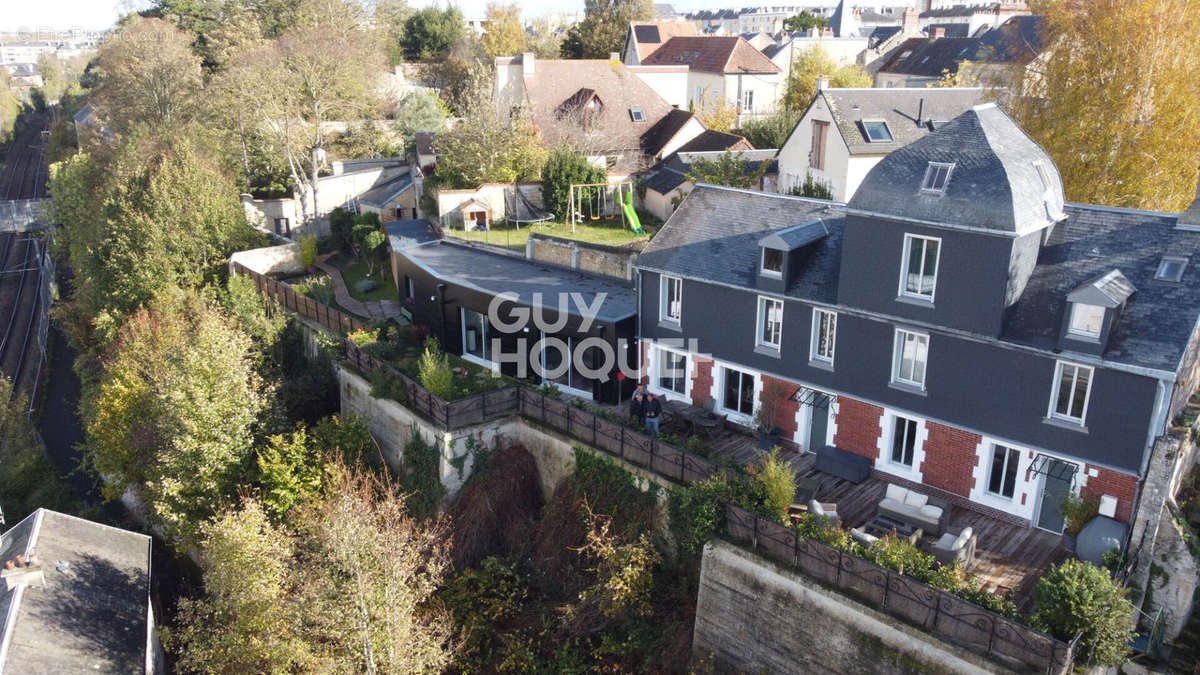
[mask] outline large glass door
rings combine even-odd
[[[1043,480],[1037,524],[1039,528],[1061,534],[1064,528],[1064,520],[1061,508],[1065,497],[1071,492],[1076,465],[1071,463],[1047,457],[1043,471]]]

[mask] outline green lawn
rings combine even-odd
[[[523,250],[531,232],[543,234],[597,244],[618,247],[637,242],[643,242],[649,240],[649,235],[637,235],[621,225],[621,221],[617,219],[612,221],[588,221],[576,224],[573,229],[569,224],[547,222],[524,226],[519,229],[498,225],[486,231],[466,231],[454,229],[447,230],[447,235]]]
[[[384,260],[377,261],[374,268],[374,274],[369,277],[379,285],[375,289],[366,293],[361,293],[355,290],[355,284],[367,277],[368,268],[367,264],[355,258],[340,253],[329,260],[328,262],[339,269],[346,284],[348,292],[356,299],[363,302],[385,300],[399,300],[398,289],[392,278],[390,265]]]

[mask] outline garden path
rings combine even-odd
[[[363,302],[353,297],[347,287],[339,269],[327,262],[334,254],[327,254],[318,258],[316,267],[326,273],[333,282],[335,299],[341,307],[352,314],[373,319],[388,319],[400,314],[402,307],[401,302],[389,300]]]

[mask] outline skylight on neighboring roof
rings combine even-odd
[[[630,108],[629,112],[630,112],[631,119],[635,122],[644,122],[646,118],[643,109],[639,108]]]
[[[935,131],[946,124],[948,120],[928,120],[927,124],[930,131]]]
[[[1155,277],[1156,280],[1161,280],[1173,282],[1177,282],[1181,281],[1182,275],[1189,259],[1184,257],[1172,256],[1165,256],[1160,262]]]
[[[885,120],[863,120],[862,123],[864,130],[870,142],[893,142],[893,137]]]
[[[942,194],[945,192],[949,177],[954,167],[953,163],[945,163],[929,162],[921,189],[922,192]]]

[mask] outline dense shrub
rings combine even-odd
[[[454,386],[454,375],[447,357],[442,351],[437,339],[431,337],[426,340],[425,347],[419,362],[418,371],[420,381],[423,387],[434,395],[444,399],[452,399]]]
[[[796,475],[790,464],[780,457],[780,448],[776,446],[762,458],[760,470],[757,474],[758,479],[763,483],[767,503],[780,519],[786,519],[789,508],[795,496],[796,490]]]
[[[576,445],[574,452],[576,466],[572,476],[579,496],[583,498],[593,512],[611,516],[621,534],[632,536],[646,532],[652,528],[657,501],[657,490],[652,484],[649,490],[642,490],[635,476],[613,460]]]
[[[604,168],[591,165],[583,154],[570,148],[560,147],[551,152],[542,170],[543,200],[546,210],[555,215],[562,222],[569,222],[570,186],[576,184],[603,183],[608,179]],[[582,212],[582,207],[577,203],[576,209]]]
[[[715,535],[724,531],[726,524],[726,504],[733,504],[769,518],[775,518],[766,502],[765,486],[759,481],[740,476],[731,478],[719,471],[705,480],[677,490],[672,494],[670,502],[670,526],[682,558],[694,558],[699,555],[705,543]]]
[[[483,467],[475,466],[472,481],[467,484],[449,509],[453,530],[452,557],[456,568],[461,569],[476,565],[487,556],[509,555],[519,543],[515,538],[530,530],[542,507],[543,501],[536,464],[533,457],[523,446],[513,445],[499,451],[495,456],[492,468],[483,473]]]
[[[411,429],[411,436],[403,451],[402,459],[404,470],[399,482],[401,491],[409,495],[406,501],[406,508],[413,517],[419,520],[427,519],[436,514],[438,505],[446,490],[440,481],[440,463],[441,453],[437,446],[426,441],[414,423]]]
[[[1124,661],[1129,640],[1133,637],[1132,623],[1133,607],[1124,596],[1124,588],[1115,582],[1105,570],[1086,562],[1068,559],[1039,579],[1034,593],[1035,609],[1031,622],[1033,626],[1067,642],[1081,633],[1078,662],[1094,665],[1117,666]]]

